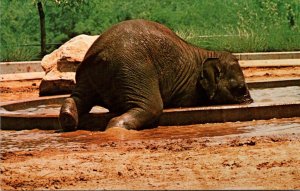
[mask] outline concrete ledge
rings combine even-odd
[[[185,125],[201,123],[210,123],[223,122],[240,121],[263,120],[275,118],[281,118],[300,117],[300,102],[296,103],[282,103],[270,105],[268,104],[261,104],[239,105],[224,106],[202,107],[197,108],[175,109],[165,110],[159,122],[160,125]]]
[[[176,125],[186,125],[202,123],[214,123],[221,122],[240,121],[263,120],[275,118],[283,118],[300,117],[300,102],[294,103],[284,103],[271,105],[267,104],[233,105],[223,106],[197,107],[193,108],[171,109],[165,109],[159,121],[159,125],[165,125],[169,126]],[[33,117],[32,116],[17,114],[1,114],[1,130],[14,130],[35,129],[35,128],[48,130],[52,129],[56,130],[60,129],[58,115],[37,115]],[[80,124],[80,129],[97,130],[104,130],[109,120],[116,115],[108,112],[102,113],[93,113],[85,115]]]
[[[289,52],[265,52],[247,53],[234,53],[235,56],[240,60],[259,60],[276,59],[300,59],[300,51],[293,51]]]
[[[29,130],[33,129],[50,130],[58,130],[59,128],[59,124],[58,117],[56,116],[38,116],[34,117],[26,116],[6,115],[1,115],[1,130]]]
[[[196,124],[209,123],[213,123],[241,121],[261,120],[265,120],[275,118],[283,118],[300,117],[300,102],[296,103],[284,103],[271,105],[265,104],[235,105],[221,106],[199,107],[189,108],[165,109],[159,121],[158,125],[165,126],[175,126]],[[117,116],[111,113],[104,113],[98,114],[92,113],[84,116],[84,120],[80,123],[80,129],[99,130],[104,130],[106,126],[110,119]]]
[[[265,60],[292,59],[300,59],[300,51],[294,51],[292,52],[267,52],[247,53],[232,53],[240,60]],[[22,73],[29,72],[42,72],[43,70],[41,66],[41,61],[23,61],[21,62],[0,62],[0,74]]]
[[[300,79],[288,79],[284,80],[275,80],[257,81],[247,82],[247,84],[250,89],[253,88],[273,88],[278,87],[295,86],[300,86]]]
[[[241,67],[276,67],[285,67],[296,66],[300,66],[300,59],[272,59],[270,60],[240,60],[239,62]]]
[[[25,61],[23,62],[0,62],[0,74],[11,74],[20,73],[37,72],[44,72],[41,66],[41,61]]]

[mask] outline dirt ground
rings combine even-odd
[[[57,190],[118,189],[124,190],[145,189],[243,189],[300,189],[300,117],[294,118],[276,119],[245,122],[202,124],[183,126],[161,126],[157,128],[139,131],[115,130],[105,132],[89,131],[61,132],[36,130],[10,131],[0,131],[1,139],[1,150],[0,184],[2,190]],[[39,79],[34,81],[0,82],[1,103],[18,100],[38,97]],[[255,70],[251,68],[243,70],[248,81],[264,78],[276,78],[299,77],[300,68],[282,69],[281,73],[276,70]]]
[[[300,75],[300,68],[299,66],[297,67],[278,67],[256,68],[252,67],[248,68],[243,68],[243,72],[245,76],[247,82],[255,81],[268,80],[278,80],[291,79],[295,78],[299,79]]]

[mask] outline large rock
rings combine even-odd
[[[40,95],[46,95],[63,94],[70,93],[74,87],[76,82],[75,81],[75,73],[77,68],[79,64],[83,59],[88,49],[97,38],[98,36],[79,35],[73,38],[54,51],[50,54],[46,55],[42,60],[41,64],[46,74],[43,78],[40,85]]]

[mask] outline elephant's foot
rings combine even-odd
[[[119,116],[112,118],[109,122],[106,128],[107,130],[113,127],[118,127],[123,128],[129,130],[138,130],[145,127],[152,125],[156,124],[155,123],[159,118],[162,112],[162,108],[156,111],[145,111],[144,109],[140,108],[132,108],[125,113]]]
[[[60,124],[63,130],[66,131],[72,131],[76,130],[78,123],[78,113],[77,109],[76,104],[73,98],[67,98],[64,102],[61,108],[59,118]]]
[[[106,130],[113,129],[121,129],[128,130],[132,129],[136,130],[137,128],[133,120],[132,119],[131,115],[130,115],[127,113],[126,113],[122,115],[117,117],[112,118],[109,122],[106,128]]]

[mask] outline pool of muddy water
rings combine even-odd
[[[254,99],[254,103],[252,104],[263,103],[288,103],[300,101],[300,86],[289,86],[287,87],[268,88],[266,89],[250,89],[250,93],[253,99]],[[6,110],[2,108],[2,110],[0,107],[0,113],[14,113],[30,115],[41,114],[58,114],[61,106],[61,102],[56,102],[58,103],[54,103],[46,105],[39,105],[36,107],[30,107],[22,109],[16,110]],[[104,108],[99,106],[94,106],[91,112],[94,113],[108,112],[108,110]]]
[[[14,131],[0,131],[1,139],[1,152],[10,152],[25,151],[42,150],[48,148],[64,149],[69,148],[71,149],[86,145],[103,145],[130,142],[131,145],[136,143],[139,144],[144,141],[169,140],[179,139],[208,138],[213,138],[217,139],[209,144],[217,144],[221,141],[226,141],[226,138],[241,137],[264,136],[274,135],[299,134],[300,132],[300,118],[291,118],[289,119],[281,119],[263,120],[244,122],[232,122],[222,123],[202,124],[183,126],[160,126],[157,128],[138,131],[128,130],[122,130],[118,132],[112,131],[107,131],[103,132],[99,131],[91,131],[79,130],[72,132],[59,132],[52,130],[45,131],[36,129],[32,130]]]

